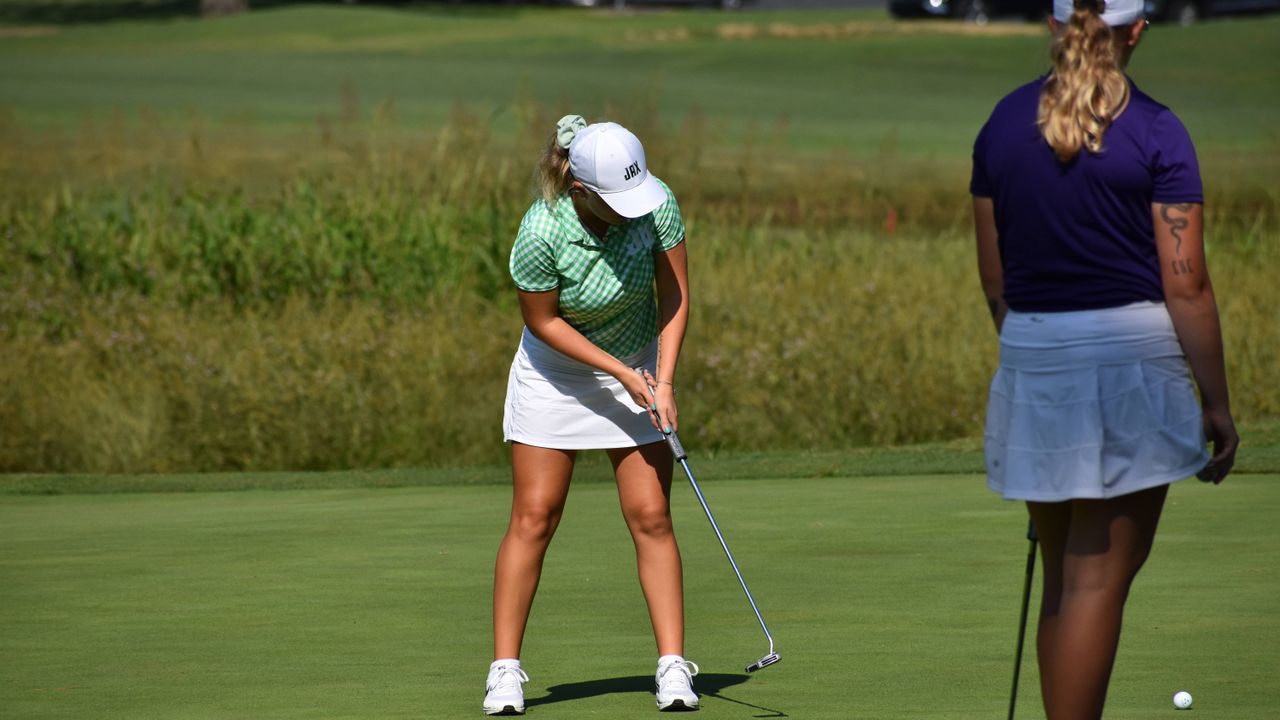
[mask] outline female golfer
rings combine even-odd
[[[674,376],[687,322],[689,302],[683,219],[671,190],[648,171],[643,146],[631,132],[616,123],[587,124],[579,115],[562,117],[538,165],[541,194],[522,220],[509,262],[526,328],[511,367],[504,417],[505,438],[511,443],[514,487],[510,522],[497,556],[494,589],[494,658],[488,677],[484,711],[491,715],[524,713],[522,683],[528,680],[517,659],[546,550],[562,515],[577,450],[605,448],[614,468],[622,511],[635,545],[639,577],[657,642],[656,700],[659,709],[697,709],[699,701],[691,686],[698,667],[684,659],[682,567],[668,508],[673,460],[658,428],[677,430]]]
[[[1044,577],[1037,645],[1045,710],[1050,720],[1100,718],[1118,643],[1123,609],[1130,585],[1149,553],[1169,483],[1194,475],[1217,484],[1230,472],[1238,442],[1229,406],[1218,315],[1202,248],[1202,190],[1196,155],[1187,132],[1172,112],[1135,88],[1123,71],[1146,26],[1141,0],[1054,0],[1051,72],[1001,99],[975,141],[972,183],[981,282],[1000,338],[1000,366],[991,383],[986,430],[987,485],[1008,499],[1025,501],[1041,542]],[[1201,391],[1199,403],[1186,368]]]

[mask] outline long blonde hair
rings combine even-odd
[[[553,132],[538,162],[535,177],[539,192],[545,201],[551,206],[568,190],[573,180],[571,172],[568,149],[560,146],[557,132]]]
[[[1082,146],[1094,154],[1102,151],[1104,133],[1126,107],[1130,96],[1129,83],[1123,71],[1122,48],[1113,31],[1102,19],[1099,0],[1075,0],[1073,15],[1050,48],[1053,70],[1042,86],[1037,117],[1037,126],[1059,160],[1064,163],[1076,157]]]

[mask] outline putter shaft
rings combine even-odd
[[[729,548],[689,467],[687,459],[681,459],[680,462],[701,505],[738,579],[763,631],[770,643],[770,655],[775,651],[772,637]],[[675,433],[671,433],[670,437],[675,439]],[[673,441],[678,445],[678,439]]]
[[[780,656],[774,651],[774,641],[753,597],[706,501],[689,466],[686,453],[675,432],[664,432],[664,436],[675,458],[681,465],[699,502],[711,525],[728,560],[769,643],[769,653],[744,668],[750,673],[780,661]]]
[[[1035,555],[1038,538],[1033,522],[1029,522],[1027,536],[1029,543],[1019,625],[1019,629],[1016,646],[1008,719],[1014,720],[1021,663],[1025,638],[1026,626],[1032,582],[1035,565]]]
[[[746,672],[751,673],[780,661],[780,655],[774,650],[774,641],[728,546],[687,462],[688,456],[675,431],[663,430],[662,434],[670,449],[675,460],[679,462],[685,473],[696,496],[708,519],[762,629],[769,643],[769,653],[745,667]],[[637,372],[643,376],[643,371],[637,368]],[[648,389],[652,398],[652,388]]]

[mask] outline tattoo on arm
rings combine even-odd
[[[1193,272],[1190,260],[1180,259],[1174,259],[1171,263],[1173,271],[1175,275],[1187,274]]]
[[[1169,228],[1176,241],[1175,254],[1180,255],[1181,244],[1183,239],[1180,233],[1190,225],[1189,219],[1184,216],[1173,216],[1172,211],[1176,210],[1182,213],[1188,212],[1191,207],[1191,203],[1177,203],[1175,204],[1161,204],[1160,209],[1160,215]]]

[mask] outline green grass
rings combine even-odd
[[[490,573],[510,496],[506,486],[465,484],[406,488],[0,497],[0,713],[11,718],[459,718],[477,716],[489,646]],[[814,464],[807,455],[759,455],[746,464],[694,455],[694,466],[779,644],[784,662],[748,679],[741,666],[766,651],[763,638],[686,484],[676,488],[674,506],[687,574],[688,654],[703,667],[704,717],[964,719],[1004,716],[1026,547],[1024,512],[985,491],[977,474],[876,476],[874,464],[850,458],[829,477],[809,477]],[[1237,475],[1218,488],[1187,481],[1173,487],[1155,552],[1134,589],[1109,704],[1109,716],[1142,720],[1168,717],[1172,692],[1188,688],[1195,696],[1197,718],[1248,720],[1274,716],[1273,676],[1280,636],[1273,603],[1280,587],[1272,568],[1280,546],[1271,524],[1280,507],[1273,475]],[[523,660],[530,674],[530,718],[646,718],[654,712],[648,690],[655,650],[631,562],[632,552],[603,463],[581,467],[534,609]],[[1036,672],[1029,656],[1023,674],[1020,717],[1040,717]]]
[[[509,463],[459,466],[352,471],[164,474],[0,474],[0,495],[72,495],[95,494],[219,492],[254,490],[318,490],[494,485],[510,484]],[[984,469],[980,439],[963,439],[948,442],[889,447],[866,447],[837,450],[794,452],[716,452],[696,447],[697,476],[705,481],[750,479],[775,481],[803,479],[880,477],[977,473]],[[1248,474],[1280,474],[1280,421],[1248,423],[1240,428],[1243,447],[1235,466],[1237,472]],[[588,453],[579,459],[579,483],[612,480],[604,454]]]
[[[667,126],[677,126],[695,106],[714,120],[717,136],[741,139],[782,130],[793,148],[814,150],[842,147],[864,156],[888,146],[910,156],[967,157],[974,135],[998,97],[1046,68],[1046,35],[1032,26],[998,24],[976,32],[957,23],[891,23],[881,11],[760,13],[647,13],[635,15],[539,9],[394,9],[302,6],[221,19],[63,27],[0,38],[0,104],[8,104],[24,122],[67,126],[87,114],[133,117],[142,107],[166,117],[246,118],[281,129],[312,125],[322,116],[367,115],[379,103],[389,103],[405,124],[440,126],[456,101],[466,101],[510,131],[516,124],[519,98],[533,97],[591,115],[614,115],[640,105],[654,107]],[[1179,112],[1204,150],[1255,158],[1276,152],[1278,138],[1271,119],[1280,115],[1280,69],[1261,61],[1280,40],[1280,17],[1204,24],[1193,28],[1161,26],[1150,33],[1130,70],[1140,86]]]

